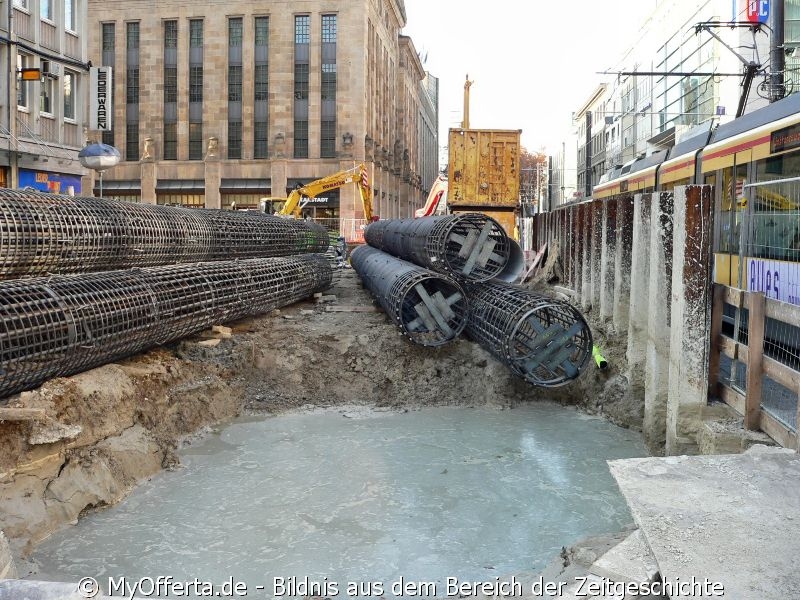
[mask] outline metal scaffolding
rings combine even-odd
[[[459,335],[466,325],[468,312],[468,304],[463,290],[459,283],[445,275],[431,271],[392,256],[373,247],[361,246],[352,251],[351,263],[363,282],[400,329],[411,341],[424,346],[437,346],[447,343]]]
[[[325,252],[330,242],[325,228],[309,221],[281,218],[253,211],[234,211],[160,206],[87,197],[60,196],[30,191],[0,189],[0,279],[61,273],[72,273],[242,258],[272,257]]]
[[[494,281],[466,286],[471,309],[466,329],[467,335],[504,363],[516,374],[531,384],[544,387],[557,387],[573,381],[587,365],[591,356],[593,344],[590,328],[580,313],[570,305],[507,283]]]
[[[480,282],[496,278],[513,279],[508,273],[508,269],[515,270],[514,277],[523,269],[523,257],[518,245],[508,237],[500,224],[489,216],[479,213],[463,213],[412,219],[383,220],[372,223],[365,230],[365,240],[369,245],[428,269],[465,281]]]
[[[326,257],[319,254],[295,257],[237,260],[166,266],[75,275],[60,275],[0,282],[0,397],[35,387],[52,377],[69,375],[134,354],[151,347],[173,341],[216,324],[262,313],[303,299],[330,286],[332,279],[332,269]]]

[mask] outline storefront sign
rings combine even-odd
[[[101,131],[112,131],[113,109],[112,98],[113,80],[112,67],[92,67],[90,70],[90,122],[89,126],[90,130]]]
[[[76,175],[55,173],[25,169],[19,169],[19,188],[29,187],[40,191],[58,194],[68,194],[71,187],[72,193],[79,195],[81,192],[81,177]]]

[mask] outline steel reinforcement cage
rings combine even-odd
[[[74,275],[60,275],[0,282],[0,397],[36,387],[52,377],[69,375],[125,357],[154,346],[176,340],[216,324],[262,313],[300,300],[329,287],[332,280],[332,269],[327,259],[320,255],[211,262]]]
[[[395,256],[431,270],[448,275],[460,280],[480,282],[499,277],[507,279],[509,267],[518,273],[522,268],[522,255],[517,244],[507,236],[501,225],[489,216],[479,213],[462,213],[456,214],[409,219],[396,219],[377,221],[367,226],[364,239],[369,245]]]
[[[507,283],[493,281],[466,286],[471,308],[466,330],[467,335],[509,367],[513,372],[533,385],[544,387],[557,387],[573,381],[589,363],[593,346],[591,331],[582,315],[568,303],[555,300]]]
[[[170,207],[86,197],[61,196],[30,191],[0,189],[0,279],[60,273],[74,273],[195,262],[281,256],[325,252],[329,242],[326,228],[308,221],[276,217],[253,211],[235,211]]]
[[[403,333],[413,342],[423,346],[439,346],[456,338],[463,330],[466,325],[469,308],[464,291],[458,282],[444,274],[434,272],[402,260],[370,246],[359,246],[351,253],[351,263],[367,289],[374,295],[383,308],[392,318]]]

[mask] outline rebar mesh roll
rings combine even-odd
[[[281,218],[252,211],[233,211],[160,206],[86,197],[69,197],[36,192],[0,189],[0,279],[60,273],[72,273],[242,258],[272,257],[311,253],[324,253],[330,242],[325,228],[308,221]]]
[[[62,275],[0,282],[0,397],[35,387],[52,377],[70,375],[135,353],[153,346],[176,340],[215,324],[262,313],[295,302],[327,288],[332,282],[332,269],[326,257],[319,255],[212,262],[74,275]]]
[[[478,282],[486,281],[501,275],[508,265],[513,252],[512,244],[517,244],[509,239],[501,225],[489,216],[479,213],[462,213],[411,219],[382,220],[370,224],[365,230],[365,241],[370,245],[395,256],[440,273],[446,274],[457,279]]]
[[[533,385],[545,387],[558,387],[575,379],[589,362],[593,345],[591,331],[582,315],[568,303],[557,301],[513,285],[495,281],[467,286],[471,310],[466,329],[467,335],[508,366],[513,372]]]
[[[423,346],[437,346],[447,343],[459,335],[466,325],[468,306],[464,291],[456,281],[445,275],[431,271],[402,260],[369,246],[359,246],[352,252],[351,263],[366,287],[376,298],[384,309],[393,319],[402,332],[412,341]]]

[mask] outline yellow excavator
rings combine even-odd
[[[365,217],[368,222],[373,220],[372,199],[372,191],[369,185],[366,167],[363,163],[351,169],[341,171],[309,183],[292,190],[287,199],[277,198],[265,198],[261,200],[259,209],[267,213],[273,203],[283,202],[283,206],[278,210],[277,215],[292,218],[300,218],[302,209],[309,200],[325,192],[340,188],[349,184],[357,184],[361,198]]]

